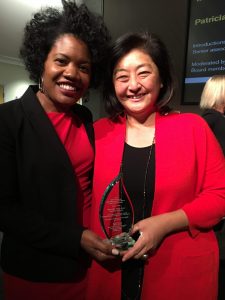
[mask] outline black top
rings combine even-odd
[[[225,116],[221,113],[213,109],[208,109],[203,112],[202,117],[205,119],[215,135],[218,141],[219,142],[225,156]],[[219,246],[220,260],[221,261],[225,262],[225,222],[223,221],[222,221],[217,224],[214,228]]]
[[[225,156],[225,116],[221,113],[213,109],[208,109],[203,112],[202,116],[206,121],[212,130],[221,146],[224,154]]]
[[[134,207],[134,213],[135,223],[142,219],[150,216],[151,214],[152,204],[154,196],[155,172],[155,145],[142,148],[136,148],[129,145],[125,144],[123,159],[123,165],[122,167],[124,183],[125,187]],[[127,300],[131,299],[136,300],[140,299],[141,293],[141,287],[144,269],[144,261],[140,260],[131,260],[122,264],[122,299]],[[144,203],[144,187],[146,190],[146,203]],[[148,170],[146,169],[148,160],[151,151],[150,163],[149,161]],[[146,171],[147,171],[146,184],[145,183],[145,177]]]

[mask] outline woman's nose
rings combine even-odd
[[[64,76],[69,79],[72,80],[81,80],[79,69],[78,67],[73,64],[69,64],[71,65],[68,65],[64,72]]]
[[[131,90],[136,90],[140,88],[140,84],[136,77],[137,76],[133,76],[131,77],[130,78],[129,83],[129,87],[127,87]]]

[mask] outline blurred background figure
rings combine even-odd
[[[205,85],[201,96],[200,107],[203,111],[202,116],[207,122],[214,133],[222,148],[222,149],[225,156],[225,118],[224,114],[225,110],[225,75],[216,75],[210,78],[209,78]]]
[[[200,107],[203,111],[202,116],[206,121],[214,133],[217,139],[220,144],[225,156],[225,118],[224,114],[225,110],[225,75],[215,75],[208,79],[205,85],[201,96]],[[225,299],[225,287],[224,283],[225,277],[225,225],[223,220],[215,228],[215,232],[218,240],[220,253],[219,278],[219,291],[218,300]]]

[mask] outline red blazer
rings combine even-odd
[[[215,300],[217,296],[218,246],[212,228],[225,214],[225,162],[220,146],[206,123],[200,116],[192,114],[173,114],[165,116],[156,115],[156,146],[155,194],[152,211],[152,216],[182,208],[185,212],[189,220],[189,231],[171,234],[162,243],[154,255],[146,261],[142,299],[162,300],[170,298],[174,300]],[[93,189],[92,229],[104,238],[98,215],[101,198],[106,187],[109,183],[119,172],[125,137],[125,119],[121,118],[119,122],[115,123],[107,119],[102,119],[96,122],[95,126],[96,142],[96,156]],[[121,280],[120,264],[115,262],[113,268],[93,262],[89,274],[89,282],[87,290],[87,299],[94,300],[100,299],[112,300],[120,300]]]

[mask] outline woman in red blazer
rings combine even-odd
[[[93,300],[102,299],[165,300],[169,298],[175,300],[217,300],[218,258],[218,245],[212,228],[225,214],[225,163],[223,154],[214,136],[204,120],[199,116],[192,114],[182,114],[169,112],[166,105],[173,95],[174,85],[168,55],[165,47],[158,37],[149,33],[137,34],[130,33],[119,38],[111,48],[108,73],[106,77],[105,94],[106,107],[110,117],[99,120],[95,124],[96,152],[94,173],[91,227],[96,233],[104,237],[99,218],[99,207],[106,188],[119,173],[121,177],[121,184],[112,189],[114,196],[131,201],[134,209],[134,224],[130,232],[137,242],[126,251],[122,250],[116,262],[105,264],[93,262],[89,272],[87,298]]]

